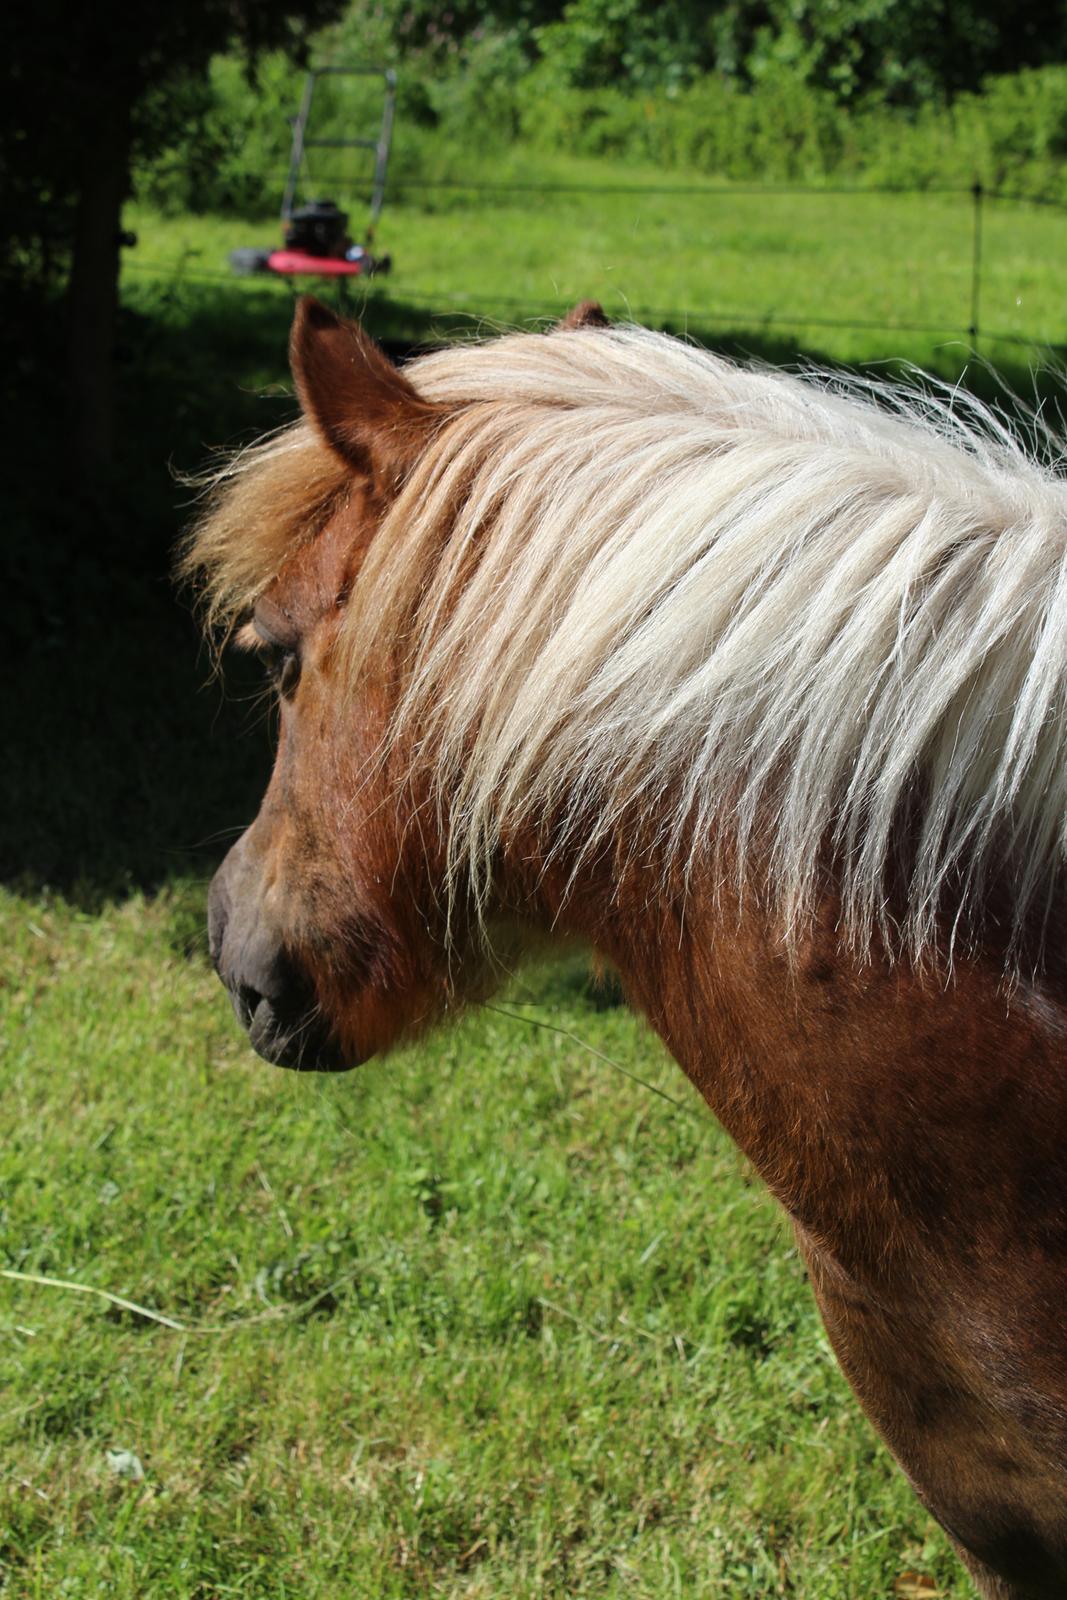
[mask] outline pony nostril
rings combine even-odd
[[[266,922],[259,918],[246,928],[231,915],[225,927],[225,952],[221,952],[217,968],[227,990],[236,1019],[247,1034],[254,1048],[270,1060],[290,1055],[288,1041],[302,1037],[313,1002],[313,993]]]
[[[220,962],[220,971],[235,1015],[254,1050],[268,1062],[297,1070],[340,1071],[357,1063],[342,1054],[315,1011],[313,990],[280,946],[269,944],[263,929],[254,930],[241,947],[236,963]]]

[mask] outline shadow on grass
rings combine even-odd
[[[225,691],[213,674],[187,601],[176,594],[171,575],[175,544],[191,515],[192,492],[177,485],[173,469],[196,470],[216,446],[234,447],[294,416],[284,356],[292,302],[282,286],[238,294],[229,285],[186,284],[140,294],[121,327],[122,439],[118,465],[107,487],[87,495],[69,475],[54,373],[63,369],[56,321],[29,307],[23,324],[35,332],[0,380],[10,421],[7,443],[17,470],[4,500],[7,522],[8,716],[0,785],[0,880],[35,893],[51,886],[89,908],[135,887],[151,889],[174,877],[207,876],[238,829],[254,815],[271,760],[271,720],[254,662],[228,662]],[[478,326],[470,316],[436,315],[375,290],[364,319],[396,359]],[[693,330],[687,335],[712,347],[777,364],[793,364],[800,353],[788,338],[752,330]],[[1023,364],[1000,371],[1008,386],[1031,396],[1034,383]],[[978,367],[968,380],[994,398],[998,380]],[[803,358],[833,365],[819,350],[806,349]]]

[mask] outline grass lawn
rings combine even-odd
[[[515,980],[503,1007],[336,1081],[286,1076],[251,1057],[203,955],[204,881],[226,835],[253,812],[270,748],[245,666],[228,701],[209,686],[190,620],[175,604],[165,570],[178,516],[167,463],[195,466],[207,445],[274,424],[290,412],[283,356],[291,296],[285,284],[225,277],[229,249],[277,236],[277,224],[159,216],[141,209],[125,276],[123,466],[108,505],[70,504],[44,471],[24,471],[8,664],[10,712],[0,797],[0,1268],[0,1340],[0,1588],[5,1600],[75,1596],[377,1600],[381,1597],[794,1597],[823,1600],[971,1593],[946,1544],[862,1420],[829,1354],[789,1232],[753,1177],[641,1025],[594,995],[578,956]],[[414,341],[494,320],[536,320],[582,297],[775,357],[920,361],[955,377],[967,359],[961,344],[905,326],[965,327],[969,319],[970,206],[949,197],[576,197],[478,204],[447,192],[389,206],[380,231],[395,274],[370,286],[366,314],[376,332]],[[1054,212],[992,208],[983,319],[1001,331],[1067,339],[1059,277],[1064,224]],[[655,181],[655,173],[559,158],[547,180]],[[169,1327],[96,1296],[28,1281],[34,1274],[107,1291],[182,1325]],[[673,1107],[588,1053],[587,1044],[684,1102]],[[1019,383],[1028,352],[983,344]],[[36,436],[18,409],[11,424],[28,463]],[[890,321],[900,332],[829,325]]]
[[[0,1032],[4,1058],[0,1179],[5,1267],[103,1288],[183,1323],[181,1332],[72,1291],[1,1279],[0,1557],[4,1596],[365,1596],[887,1597],[904,1571],[928,1573],[945,1596],[969,1593],[946,1547],[857,1413],[822,1334],[791,1237],[757,1183],[652,1039],[623,1009],[598,1009],[578,959],[535,973],[461,1029],[343,1079],[296,1078],[267,1068],[249,1054],[202,954],[200,889],[185,885],[88,915],[47,896],[3,900]],[[680,1099],[677,1109],[590,1057],[571,1033]],[[134,1452],[145,1471],[139,1482],[115,1472],[116,1451]]]
[[[352,293],[355,307],[368,295],[367,320],[384,331],[425,335],[489,321],[509,325],[551,316],[583,297],[598,297],[611,315],[727,341],[784,359],[811,353],[847,363],[902,358],[957,376],[970,355],[973,204],[967,195],[919,194],[724,192],[708,196],[571,193],[478,196],[458,190],[400,190],[383,214],[377,246],[394,257],[393,275]],[[1020,202],[987,201],[984,212],[979,354],[1015,365],[1048,344],[1067,342],[1060,264],[1067,239],[1067,215]],[[129,215],[141,241],[127,259],[127,292],[136,299],[161,273],[226,273],[228,251],[240,244],[272,245],[281,239],[277,219],[165,218],[135,207]],[[561,158],[510,172],[520,182],[656,185],[664,174],[619,163]],[[284,283],[230,280],[232,293],[289,297]],[[362,204],[341,192],[358,232]],[[1029,351],[992,335],[1029,342]],[[666,180],[684,184],[684,172]]]

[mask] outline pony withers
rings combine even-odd
[[[301,1069],[349,1068],[488,993],[528,942],[550,933],[584,940],[619,971],[626,990],[790,1214],[832,1344],[859,1400],[987,1596],[1030,1600],[1067,1594],[1067,953],[1064,924],[1067,797],[1067,485],[975,402],[747,370],[683,343],[580,311],[557,330],[438,351],[397,372],[359,329],[306,300],[298,309],[290,352],[304,420],[225,466],[183,561],[202,588],[209,625],[264,653],[276,683],[281,717],[276,763],[260,812],[215,876],[209,906],[211,954],[254,1047],[270,1061]]]

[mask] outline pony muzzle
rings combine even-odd
[[[234,899],[230,879],[235,868],[240,872],[240,860],[232,862],[233,850],[213,877],[208,896],[209,948],[213,965],[228,994],[235,1014],[255,1052],[270,1064],[296,1071],[340,1072],[360,1064],[343,1056],[317,1011],[310,985],[304,980],[262,911]]]

